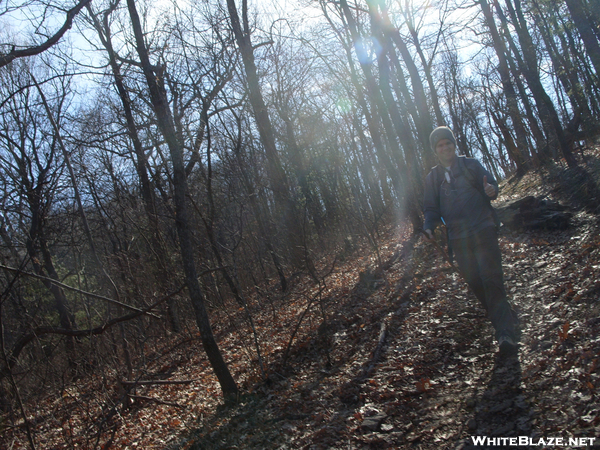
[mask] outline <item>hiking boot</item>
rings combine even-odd
[[[498,338],[498,343],[500,352],[505,353],[509,353],[515,351],[517,347],[517,343],[515,341],[508,333],[505,332],[500,334]]]

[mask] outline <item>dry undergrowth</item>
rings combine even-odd
[[[186,384],[145,385],[136,387],[133,403],[125,409],[120,401],[123,392],[110,370],[63,389],[61,396],[49,396],[46,401],[29,407],[38,448],[191,449],[314,449],[413,448],[426,449],[471,448],[471,436],[590,437],[600,437],[600,411],[596,397],[600,382],[600,245],[598,217],[578,210],[568,231],[504,232],[501,236],[507,287],[521,317],[523,338],[518,355],[499,357],[489,323],[459,277],[451,271],[431,246],[412,239],[406,228],[392,227],[380,240],[381,269],[371,250],[358,249],[319,284],[306,277],[298,280],[285,298],[268,289],[251,298],[268,380],[262,378],[243,318],[213,310],[213,322],[222,350],[243,392],[238,405],[222,407],[220,393],[196,335],[175,336],[156,351],[146,370],[167,380],[189,380]],[[526,195],[555,195],[542,174],[530,174],[504,186],[502,201]],[[5,419],[0,446],[9,449],[29,448],[22,427]],[[292,332],[308,307],[290,349],[286,366],[281,363]],[[325,256],[318,266],[323,274],[330,270],[333,256]]]

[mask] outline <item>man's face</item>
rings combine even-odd
[[[456,153],[456,149],[455,145],[451,140],[447,139],[442,139],[437,142],[436,146],[435,151],[441,163],[445,166],[450,166],[454,160]]]

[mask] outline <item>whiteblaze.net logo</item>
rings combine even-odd
[[[471,437],[474,446],[513,446],[550,447],[555,446],[559,447],[563,446],[574,447],[583,447],[592,446],[597,438],[585,437],[572,437],[567,439],[562,437],[536,438],[526,437],[528,436],[510,437],[498,437],[476,436]]]

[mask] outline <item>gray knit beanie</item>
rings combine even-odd
[[[456,140],[454,135],[452,131],[448,127],[444,126],[440,126],[433,130],[430,135],[430,145],[435,153],[437,143],[443,139],[447,139],[451,141],[456,146]]]

